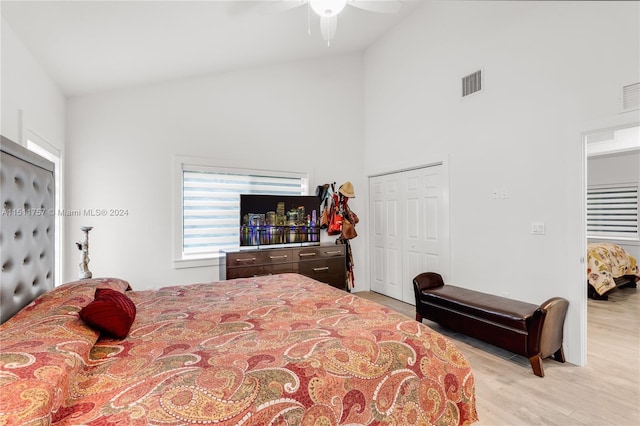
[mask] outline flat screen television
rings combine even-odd
[[[320,243],[320,199],[316,196],[270,195],[240,194],[240,246],[285,245],[316,245]]]

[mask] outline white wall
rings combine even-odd
[[[21,139],[26,130],[31,130],[39,134],[58,149],[63,150],[65,139],[65,101],[64,97],[39,64],[18,38],[7,22],[2,17],[1,28],[1,55],[2,59],[1,76],[1,131],[4,136],[19,143],[23,143]]]
[[[581,187],[581,126],[593,120],[619,114],[621,86],[639,81],[640,19],[638,2],[428,2],[364,54],[365,80],[365,174],[408,167],[448,156],[450,163],[451,241],[451,283],[536,303],[552,296],[564,296],[571,302],[565,329],[565,346],[569,362],[583,363],[585,333],[585,298],[584,269],[580,262],[583,243],[579,211],[583,195]],[[485,71],[484,91],[467,99],[460,100],[461,77],[481,68]],[[545,222],[547,235],[536,236],[530,234],[530,222]],[[492,199],[491,192],[493,187],[507,187],[509,199]]]
[[[589,185],[598,185],[615,184],[635,182],[640,182],[640,151],[636,150],[610,155],[597,156],[588,158],[587,167],[587,180]],[[629,254],[640,260],[640,242],[636,241],[612,240],[606,240],[606,242],[611,242],[619,245]],[[602,242],[602,239],[591,239],[588,241]]]
[[[40,65],[22,43],[7,22],[2,17],[1,24],[1,72],[0,95],[1,100],[0,131],[2,135],[18,143],[26,145],[27,137],[34,134],[43,139],[59,151],[64,162],[65,136],[65,98]],[[64,200],[64,194],[61,189],[62,200]]]
[[[202,77],[72,99],[68,101],[67,209],[128,208],[128,217],[67,217],[67,234],[69,242],[81,240],[80,225],[95,226],[90,235],[90,268],[95,276],[119,276],[129,280],[136,289],[194,282],[208,282],[220,279],[218,267],[173,269],[173,189],[173,159],[175,155],[211,158],[220,165],[275,170],[310,172],[312,194],[316,185],[335,180],[338,185],[349,179],[355,185],[356,197],[349,204],[366,222],[366,192],[362,169],[362,55],[353,55],[324,60],[294,63]],[[351,243],[355,253],[357,289],[365,285],[364,273],[358,281],[364,258],[365,236],[359,237]],[[77,277],[79,256],[77,251],[67,259],[67,280]]]

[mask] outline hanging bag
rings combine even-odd
[[[359,219],[355,213],[349,208],[348,203],[348,198],[345,197],[342,201],[341,209],[343,213],[342,238],[348,240],[357,237],[355,226],[359,221]]]
[[[321,214],[320,225],[320,229],[324,229],[328,228],[329,224],[329,212],[327,207],[325,203]]]
[[[329,225],[329,212],[330,202],[331,196],[329,190],[329,186],[327,183],[327,188],[323,192],[323,196],[322,200],[321,205],[322,210],[320,218],[320,229],[327,229]]]
[[[330,219],[328,229],[328,235],[337,235],[341,233],[343,224],[343,217],[338,213],[337,209],[332,209],[333,213],[330,215]]]
[[[336,235],[341,234],[342,228],[343,218],[340,212],[338,195],[334,192],[332,195],[332,202],[331,206],[329,210],[329,225],[327,231],[329,235]]]
[[[342,238],[345,239],[352,239],[356,237],[357,237],[357,234],[354,224],[350,221],[345,218],[342,223]]]

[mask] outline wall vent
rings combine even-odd
[[[482,75],[482,70],[479,70],[462,78],[462,96],[463,98],[477,92],[481,91],[483,86]]]
[[[635,110],[640,108],[640,83],[635,83],[623,87],[623,110],[627,111],[630,110]]]
[[[590,134],[586,136],[587,144],[597,143],[602,142],[610,142],[614,140],[615,139],[615,135],[614,131],[605,131],[605,132]]]

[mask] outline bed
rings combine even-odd
[[[295,273],[135,291],[135,284],[115,277],[82,280],[53,287],[53,222],[50,215],[18,214],[1,223],[2,262],[0,346],[0,425],[165,425],[204,424],[237,425],[431,424],[438,425],[471,424],[477,420],[474,378],[468,361],[448,339],[424,325],[380,305]],[[18,146],[2,138],[2,203],[18,208],[37,206],[29,197],[37,197],[39,207],[54,201],[50,189],[45,196],[33,195],[33,188],[42,188],[41,180],[34,186],[32,176],[48,168]],[[14,168],[4,166],[14,161]]]
[[[640,272],[636,259],[625,252],[623,248],[618,245],[609,243],[589,243],[587,253],[587,276],[588,296],[595,299],[607,300],[607,293],[618,287],[626,286],[637,287],[636,281],[640,280]]]
[[[52,424],[57,425],[148,424],[169,425],[205,423],[256,425],[281,424],[469,424],[476,420],[474,381],[468,362],[448,339],[419,323],[376,304],[299,274],[278,275],[163,288],[149,291],[127,291],[128,283],[118,279],[85,280],[60,286],[42,296],[3,325],[0,361],[0,408],[5,424]],[[121,340],[102,335],[79,319],[78,312],[93,300],[95,290],[106,286],[126,295],[138,309],[127,338]]]

